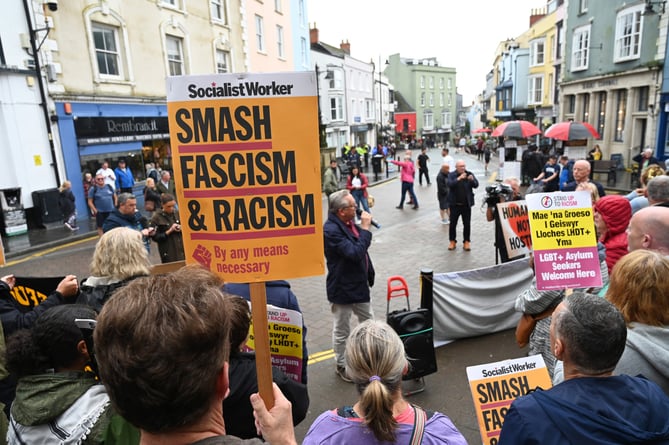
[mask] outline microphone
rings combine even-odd
[[[371,221],[371,225],[380,230],[381,226],[378,222],[373,219]],[[359,208],[356,208],[356,214],[359,218],[361,216],[362,212],[363,211]]]

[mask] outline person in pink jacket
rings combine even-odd
[[[413,202],[413,209],[419,209],[417,198],[414,192],[414,181],[415,167],[410,155],[405,155],[404,161],[399,161],[391,160],[390,162],[400,167],[402,172],[400,173],[402,184],[400,204],[395,208],[399,209],[403,209],[404,201],[406,193],[408,192],[410,196],[411,202]]]

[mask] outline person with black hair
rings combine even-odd
[[[230,383],[229,392],[223,402],[223,415],[226,427],[226,433],[244,439],[259,437],[254,421],[253,408],[250,402],[250,396],[258,391],[255,356],[254,352],[243,352],[242,349],[246,343],[251,322],[251,315],[248,302],[242,297],[223,294],[230,299],[229,315],[231,319],[230,336],[230,356],[228,374]],[[293,425],[297,425],[305,418],[310,402],[306,385],[293,380],[278,368],[272,366],[272,379],[292,405],[292,413]]]
[[[114,442],[128,444],[139,443],[139,432],[114,414],[106,390],[86,368],[90,365],[91,357],[82,333],[75,323],[75,319],[94,319],[96,314],[92,308],[74,304],[50,308],[39,317],[32,328],[19,331],[7,340],[7,365],[10,371],[19,378],[15,400],[11,409],[10,425],[7,437],[8,444],[61,443],[101,444]],[[113,421],[114,429],[108,429]]]
[[[164,194],[160,197],[161,203],[161,209],[155,212],[151,218],[150,224],[155,228],[155,232],[152,238],[158,245],[161,261],[163,263],[179,261],[183,261],[185,257],[179,214],[176,208],[176,200],[171,194]]]

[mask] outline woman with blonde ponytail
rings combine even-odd
[[[347,376],[356,384],[360,397],[353,406],[346,406],[321,414],[311,426],[304,440],[303,445],[339,443],[353,443],[358,445],[379,444],[466,444],[466,441],[448,417],[438,412],[426,411],[419,407],[408,403],[402,396],[402,377],[410,365],[405,355],[402,341],[393,329],[384,322],[373,320],[366,320],[352,331],[347,342],[345,355]]]

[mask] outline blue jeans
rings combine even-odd
[[[410,196],[414,206],[418,206],[418,202],[416,196],[414,192],[414,184],[413,182],[409,182],[403,181],[402,183],[401,200],[399,206],[401,207],[403,206],[405,197],[407,192],[408,192]]]
[[[355,189],[351,191],[351,193],[355,200],[357,208],[358,206],[359,208],[362,204],[362,208],[367,212],[369,212],[368,200],[367,199],[364,195],[364,190]]]

